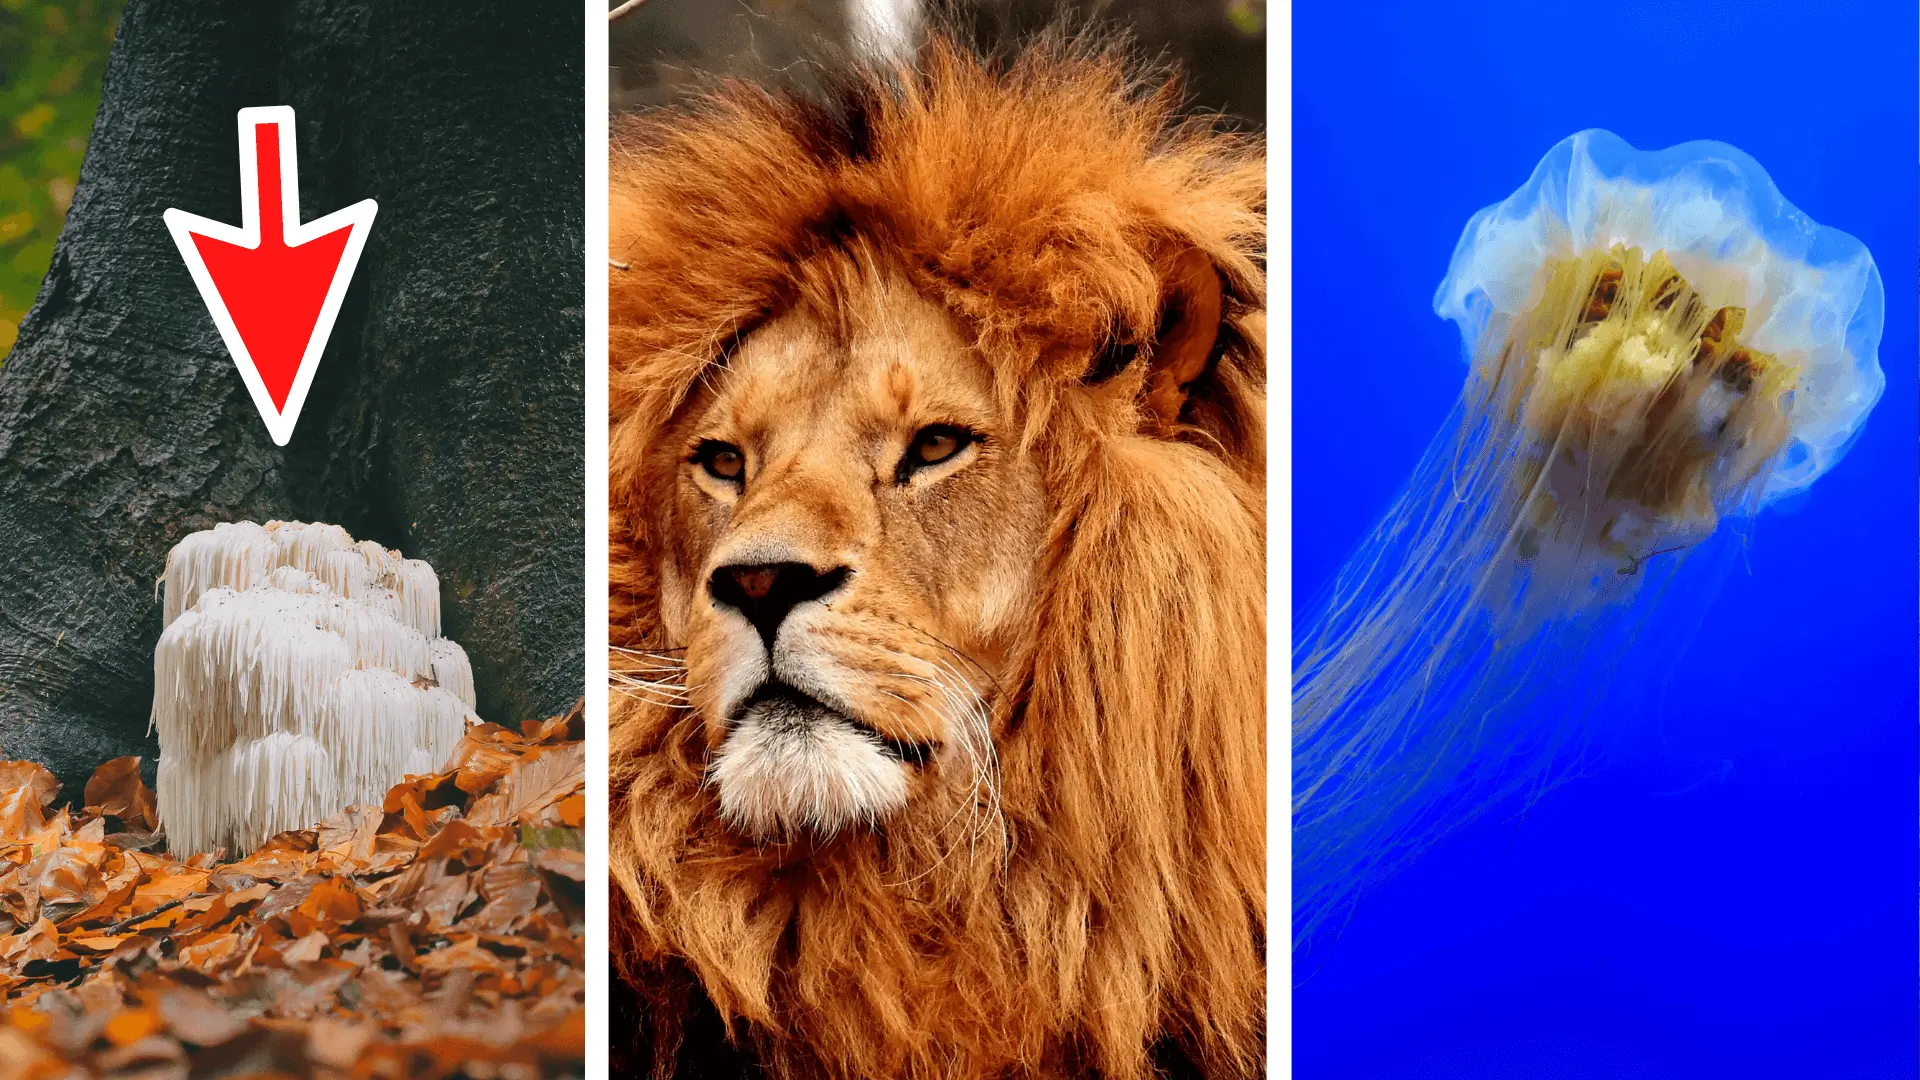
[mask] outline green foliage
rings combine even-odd
[[[522,848],[532,852],[547,850],[584,850],[584,838],[582,830],[561,827],[538,828],[524,825],[520,828],[520,843]]]
[[[107,56],[125,0],[0,0],[0,355],[12,348],[20,321],[39,290],[75,188],[87,140],[98,105]]]
[[[1252,36],[1262,33],[1265,28],[1265,0],[1228,0],[1226,11],[1229,23],[1243,35]]]

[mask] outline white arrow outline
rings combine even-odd
[[[289,441],[377,211],[376,201],[370,198],[305,224],[299,224],[297,156],[294,133],[294,111],[291,106],[245,107],[238,111],[239,156],[243,223],[239,228],[169,207],[162,216],[276,446],[285,446]],[[256,127],[265,124],[278,125],[282,219],[285,245],[295,247],[349,225],[352,229],[289,391],[284,410],[277,410],[192,237],[196,234],[253,250],[261,245]]]

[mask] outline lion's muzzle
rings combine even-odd
[[[737,651],[765,650],[764,656],[744,657],[745,666],[766,674],[728,710],[726,735],[710,763],[709,778],[718,790],[722,819],[732,828],[756,838],[774,838],[805,830],[829,835],[852,825],[874,825],[906,804],[909,766],[925,765],[935,747],[891,738],[864,722],[831,689],[836,679],[804,645],[809,623],[844,585],[852,572],[844,566],[824,571],[802,562],[724,564],[710,575],[708,589],[716,614],[750,624],[758,641],[742,632],[732,636]]]
[[[851,825],[873,824],[906,805],[908,779],[902,762],[925,760],[925,748],[893,743],[846,715],[780,683],[768,683],[742,706],[710,768],[710,779],[718,788],[722,818],[729,826],[751,836],[768,838],[805,830],[831,834]]]

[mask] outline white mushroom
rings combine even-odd
[[[405,775],[435,768],[447,761],[469,723],[477,723],[471,666],[459,644],[439,637],[438,579],[431,567],[322,523],[239,522],[192,534],[171,550],[163,578],[165,627],[156,649],[152,721],[161,743],[156,802],[172,853],[182,856],[219,847],[241,855],[280,831],[311,826],[353,803],[374,802]]]

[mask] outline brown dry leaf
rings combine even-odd
[[[224,962],[238,955],[240,948],[240,939],[235,933],[203,935],[193,944],[180,949],[177,956],[179,963],[184,967],[210,975],[222,966]]]
[[[70,848],[52,850],[29,864],[27,870],[43,904],[95,904],[106,898],[108,887],[96,869],[83,858],[82,854]]]
[[[112,872],[105,882],[106,891],[102,897],[90,907],[62,920],[63,925],[80,926],[95,922],[112,920],[130,903],[142,873],[136,864],[125,863],[119,870]]]
[[[432,835],[433,830],[426,813],[413,793],[404,792],[397,812],[401,813],[404,821],[416,840],[423,841]]]
[[[192,988],[168,990],[159,1000],[159,1013],[173,1033],[185,1042],[200,1046],[213,1046],[226,1043],[248,1029],[246,1018],[236,1015],[204,991]]]
[[[308,1055],[316,1063],[343,1070],[351,1069],[359,1059],[369,1043],[377,1037],[379,1030],[370,1024],[323,1019],[315,1021],[308,1030]]]
[[[492,930],[509,930],[535,911],[541,901],[542,883],[538,873],[523,859],[488,866],[481,875],[480,892],[486,903],[474,917],[476,928]]]
[[[297,910],[317,923],[338,925],[352,922],[360,916],[363,906],[361,896],[348,879],[341,877],[330,877],[314,886]]]
[[[414,968],[416,963],[416,951],[412,945],[411,936],[406,927],[398,922],[388,926],[389,937],[393,947],[392,953],[402,965],[408,968]]]
[[[455,971],[473,973],[497,974],[506,971],[506,962],[498,955],[482,946],[477,938],[468,936],[439,950],[417,955],[416,965],[423,975],[445,976]]]
[[[83,798],[88,808],[102,815],[110,815],[150,832],[159,827],[154,792],[144,784],[139,771],[140,757],[128,756],[111,760],[100,766],[86,784]]]
[[[273,892],[274,886],[264,881],[253,885],[230,891],[225,894],[225,900],[232,907],[236,909],[246,904],[264,899]]]
[[[44,803],[38,790],[29,783],[9,789],[0,789],[0,839],[22,841],[27,841],[45,829]],[[11,765],[19,763],[8,762],[2,764]]]
[[[201,891],[210,875],[210,870],[194,869],[183,864],[162,862],[148,867],[148,880],[136,888],[131,904],[134,914],[144,914],[175,900],[182,901]]]
[[[536,1036],[534,1043],[539,1049],[553,1053],[565,1053],[568,1047],[581,1044],[584,1040],[586,1018],[583,1010],[575,1010]]]
[[[462,793],[455,784],[456,770],[441,773],[410,776],[389,790],[382,807],[386,813],[400,812],[404,798],[411,797],[418,808],[426,812],[465,801]]]
[[[570,722],[576,718],[570,713],[541,721],[531,720],[521,722],[522,738],[528,745],[563,740],[567,737]]]
[[[104,1034],[108,1041],[116,1047],[123,1047],[136,1042],[158,1032],[162,1025],[158,1013],[148,1009],[134,1009],[117,1013],[106,1024]]]
[[[59,935],[53,924],[43,917],[26,929],[0,940],[0,958],[10,962],[16,966],[32,960],[44,960],[52,958],[59,949]]]
[[[49,807],[61,787],[49,770],[37,763],[25,761],[0,761],[0,791],[23,789],[31,791],[38,806]]]
[[[560,848],[548,848],[537,852],[534,857],[535,865],[544,870],[561,875],[577,882],[585,882],[584,852]]]
[[[313,852],[266,848],[258,850],[243,860],[228,865],[228,870],[242,873],[255,878],[285,881],[298,878],[310,871],[317,857]]]
[[[132,1043],[97,1054],[95,1064],[105,1071],[117,1072],[141,1065],[151,1066],[183,1062],[185,1055],[180,1046],[173,1041],[159,1036],[149,1036]],[[184,1077],[187,1071],[183,1068],[176,1071],[142,1071],[142,1076],[161,1077]]]
[[[41,1080],[70,1074],[61,1057],[41,1045],[22,1030],[0,1026],[0,1080]]]
[[[532,815],[577,790],[584,784],[584,744],[576,743],[523,756],[510,771],[502,787],[509,792],[501,823],[516,821],[532,824]]]
[[[478,794],[487,790],[512,768],[517,759],[514,750],[522,748],[518,735],[496,725],[488,724],[470,730],[458,745],[451,763],[456,769],[455,783],[460,790],[469,794]]]
[[[98,953],[111,952],[124,942],[137,935],[130,934],[104,935],[98,934],[81,934],[68,937],[65,943],[71,948]]]
[[[291,946],[284,948],[280,951],[280,959],[288,964],[307,963],[320,959],[322,952],[327,947],[328,939],[327,934],[318,930],[301,938]]]
[[[376,836],[385,814],[376,807],[355,805],[349,807],[320,824],[317,831],[317,843],[322,855],[330,854],[355,862],[363,862],[372,855]]]
[[[571,877],[580,854],[548,843],[578,844],[577,834],[547,827],[584,824],[582,712],[510,729],[491,725],[473,728],[445,772],[409,777],[388,792],[379,809],[358,806],[310,829],[279,834],[247,858],[225,864],[217,852],[176,860],[153,833],[134,759],[115,760],[96,771],[81,814],[46,811],[56,791],[44,769],[23,762],[0,767],[25,782],[0,791],[0,913],[26,929],[0,939],[0,1080],[53,1080],[92,1074],[158,1080],[199,1075],[383,1078],[416,1075],[578,1074],[583,1066],[585,949],[579,924],[580,888]]]

